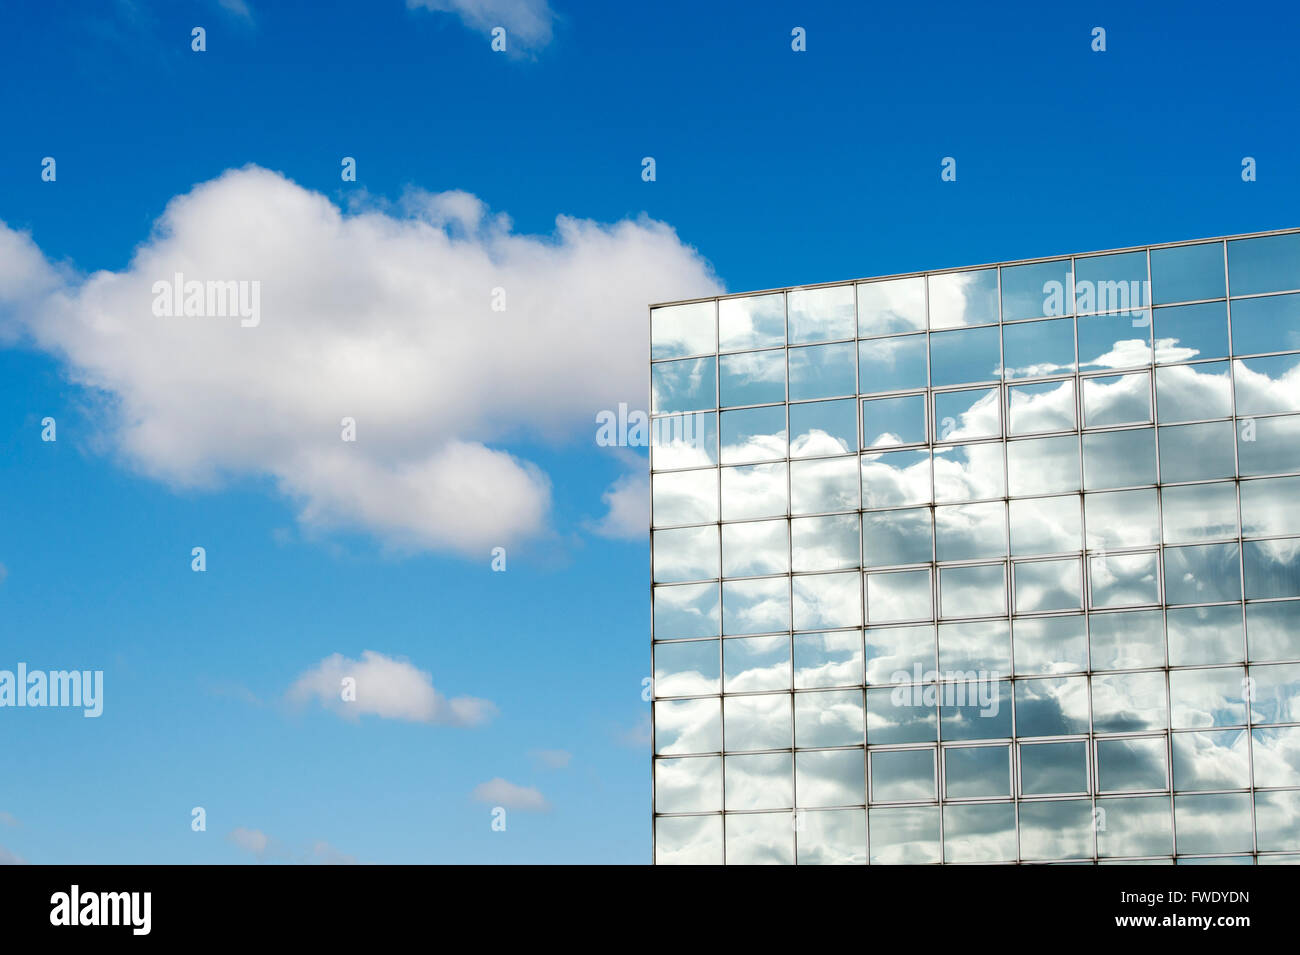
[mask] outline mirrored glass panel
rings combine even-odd
[[[1151,489],[1085,494],[1085,521],[1087,529],[1087,549],[1092,550],[1110,550],[1159,544],[1160,530],[1160,518],[1156,489]]]
[[[1140,671],[1129,673],[1094,675],[1092,679],[1093,731],[1097,733],[1122,733],[1166,729],[1169,721],[1165,697],[1165,673],[1158,671]]]
[[[983,558],[1005,557],[1007,552],[1006,506],[1002,501],[975,504],[944,506],[935,508],[936,546],[937,559],[941,561],[972,560]]]
[[[1246,605],[1246,622],[1249,651],[1249,658],[1253,661],[1300,659],[1300,602],[1286,601]]]
[[[1006,613],[1006,603],[1005,564],[974,565],[940,568],[941,615],[947,617],[1001,615]]]
[[[1074,261],[1077,309],[1080,314],[1095,312],[1118,312],[1138,310],[1150,305],[1147,258],[1145,251],[1136,251],[1096,256],[1076,257]]]
[[[783,516],[788,512],[787,466],[783,463],[721,469],[721,508],[723,520],[728,521]]]
[[[726,756],[724,763],[725,781],[725,809],[730,810],[780,809],[793,807],[793,756],[789,752]],[[789,723],[788,702],[784,722]],[[785,829],[791,829],[787,815]],[[728,732],[728,744],[730,749],[730,732]],[[729,850],[732,841],[729,834]]]
[[[920,394],[897,397],[865,400],[862,405],[864,447],[871,448],[924,443],[927,438],[925,396]]]
[[[1247,599],[1279,598],[1300,596],[1300,538],[1281,538],[1264,541],[1247,541],[1243,546],[1243,561]]]
[[[1300,355],[1283,355],[1234,361],[1233,366],[1237,415],[1248,415],[1300,411]]]
[[[1020,674],[1042,674],[1086,671],[1088,662],[1088,645],[1085,618],[1081,615],[1017,618],[1013,623],[1015,639],[1015,673]]]
[[[797,518],[791,521],[792,569],[796,572],[839,570],[860,567],[859,519],[855,513],[819,517]]]
[[[945,799],[1006,797],[1010,795],[1010,747],[1006,745],[988,746],[950,746],[944,748]]]
[[[999,442],[980,443],[936,448],[934,452],[933,469],[936,502],[955,502],[1004,497],[1003,445]]]
[[[1017,681],[1014,686],[1016,731],[1019,737],[1060,736],[1089,733],[1089,705],[1088,678],[1084,676],[1030,679]]]
[[[1156,362],[1184,362],[1201,359],[1226,357],[1229,353],[1228,319],[1226,302],[1221,301],[1169,307],[1156,309],[1153,316],[1156,356]]]
[[[795,694],[795,745],[799,747],[862,745],[864,740],[863,694],[861,689],[802,692]]]
[[[1060,316],[1073,314],[1074,294],[1072,265],[1070,258],[1053,261],[1002,267],[1001,275],[1002,317],[1007,322],[1023,319]]]
[[[666,469],[705,467],[718,464],[717,412],[676,415],[653,419],[650,431],[652,468],[657,470]]]
[[[654,639],[669,639],[718,636],[720,631],[719,585],[715,582],[700,584],[656,586],[653,593]]]
[[[1015,563],[1015,613],[1022,613],[1077,609],[1082,606],[1082,577],[1081,562],[1077,559],[1040,561],[1024,561]]]
[[[870,512],[862,514],[863,567],[876,567],[929,562],[933,559],[932,544],[931,511],[928,507]]]
[[[1125,487],[1156,483],[1154,429],[1145,428],[1125,431],[1089,433],[1083,436],[1084,486],[1088,490]]]
[[[931,384],[936,387],[998,380],[1001,376],[1000,334],[997,326],[930,333],[930,354]]]
[[[766,633],[791,629],[789,577],[774,577],[747,580],[725,581],[722,588],[723,635]]]
[[[755,813],[726,816],[724,821],[726,836],[725,845],[727,865],[794,865],[794,835],[788,813]]]
[[[719,576],[719,545],[717,524],[703,526],[653,531],[654,579],[655,583],[666,583],[715,578]]]
[[[936,799],[935,749],[925,749],[876,751],[871,754],[871,798],[873,802],[900,802],[930,800]]]
[[[1074,372],[1077,367],[1075,359],[1075,324],[1071,318],[1013,324],[1002,327],[1005,378],[1031,378],[1053,376]]]
[[[1233,476],[1237,467],[1233,452],[1234,437],[1232,421],[1221,421],[1186,425],[1162,426],[1159,430],[1161,480],[1168,482],[1206,480]]]
[[[1009,433],[1013,435],[1069,430],[1076,428],[1075,388],[1073,379],[1036,384],[1011,386],[1008,390]]]
[[[913,685],[904,687],[867,688],[867,737],[869,745],[930,742],[936,741],[938,720],[936,691],[932,686]]]
[[[929,297],[930,327],[936,329],[998,322],[999,318],[998,297],[998,274],[996,268],[960,272],[933,274],[928,277]]]
[[[1089,557],[1089,571],[1091,599],[1090,605],[1095,608],[1130,606],[1159,603],[1159,584],[1156,555],[1151,553],[1097,555]]]
[[[739,751],[789,748],[791,744],[791,695],[787,693],[727,696],[723,704],[725,740],[727,751]]]
[[[1091,645],[1091,662],[1094,670],[1130,669],[1162,666],[1165,658],[1163,615],[1158,609],[1117,613],[1097,613],[1089,615],[1089,625]]]
[[[938,632],[940,672],[949,680],[956,679],[958,674],[969,675],[971,671],[992,671],[992,675],[1009,673],[1011,666],[1010,627],[1007,620],[1003,619],[939,624]]]
[[[1011,552],[1013,556],[1065,553],[1081,550],[1082,536],[1079,500],[1077,494],[1059,497],[1010,501],[1010,520]]]
[[[717,640],[695,641],[657,644],[654,648],[654,694],[658,697],[698,696],[720,693],[720,648]]]
[[[719,358],[719,394],[722,407],[752,405],[786,401],[785,350],[771,350],[724,355]]]
[[[855,452],[858,447],[858,431],[856,415],[856,401],[852,399],[791,404],[789,408],[790,456],[794,458],[843,454]]]
[[[1300,507],[1296,507],[1300,499],[1300,477],[1282,477],[1260,480],[1241,482],[1241,517],[1243,534],[1247,536],[1276,536],[1300,533]]]
[[[715,304],[712,300],[697,303],[651,308],[651,360],[713,353],[716,349]]]
[[[926,328],[925,281],[923,275],[909,278],[861,283],[857,286],[858,304],[858,328],[860,337],[891,334]]]
[[[785,297],[782,292],[740,298],[720,300],[718,304],[719,343],[721,351],[728,351],[781,346],[785,344]]]
[[[716,358],[709,357],[663,362],[652,365],[652,413],[658,414],[685,411],[712,409],[717,407],[716,380]]]
[[[863,633],[857,629],[824,633],[796,634],[794,638],[795,688],[829,687],[862,685],[863,680]]]
[[[1218,663],[1230,663],[1243,661],[1245,648],[1240,605],[1224,605],[1209,607],[1190,607],[1170,609],[1167,613],[1168,652],[1170,666],[1195,666]]]
[[[718,476],[716,470],[706,469],[652,475],[652,500],[655,526],[711,522],[718,520]]]
[[[1015,807],[1009,803],[995,804],[945,805],[943,809],[944,835],[944,861],[948,863],[992,863],[1015,860],[1018,853],[1018,844],[1015,820]]]
[[[1010,441],[1006,444],[1008,487],[1011,496],[1058,494],[1080,489],[1079,438],[1075,435],[1068,435]]]
[[[815,399],[855,395],[857,391],[855,359],[856,345],[850,341],[836,344],[789,348],[790,399],[795,400]]]
[[[926,336],[922,334],[865,341],[858,344],[860,391],[865,394],[923,388],[928,386],[928,374]]]
[[[723,828],[721,815],[701,816],[672,816],[655,819],[655,862],[660,865],[721,865],[723,861]]]
[[[804,575],[793,577],[794,630],[829,629],[843,627],[860,627],[862,623],[861,592],[861,575],[856,572],[848,573]]]
[[[786,427],[786,409],[784,405],[769,406],[722,412],[720,416],[721,444],[721,460],[723,464],[739,463],[784,458],[787,454]]]
[[[872,627],[865,632],[865,642],[868,683],[881,684],[921,683],[934,676],[933,672],[936,666],[936,640],[934,627],[930,625],[898,627]]]
[[[1082,390],[1085,427],[1092,428],[1127,424],[1146,423],[1151,421],[1151,394],[1150,377],[1148,373],[1087,378],[1082,379]]]
[[[1169,789],[1165,738],[1161,736],[1097,740],[1096,752],[1099,792],[1126,792]]]
[[[1127,313],[1081,316],[1076,320],[1080,371],[1119,369],[1141,366],[1152,363],[1150,311]]]
[[[931,458],[929,450],[907,450],[890,452],[863,454],[861,458],[862,498],[864,507],[881,507],[928,503],[932,501],[931,478]]]
[[[1039,795],[1085,793],[1089,791],[1088,776],[1087,742],[1078,741],[1023,744],[1019,746],[1021,790],[1023,795]]]
[[[724,693],[738,693],[777,689],[789,689],[791,685],[791,649],[789,636],[784,635],[735,638],[722,641],[724,676]]]
[[[856,334],[855,293],[852,284],[821,288],[792,290],[788,294],[788,341],[792,344],[855,338]]]
[[[1156,386],[1158,413],[1162,424],[1230,416],[1232,412],[1232,386],[1227,362],[1209,362],[1192,365],[1181,365],[1158,368],[1156,372]]]
[[[787,520],[728,523],[722,526],[722,574],[728,577],[737,577],[787,573],[790,568],[790,540]]]
[[[866,850],[867,836],[865,811],[861,809],[804,811],[800,816],[800,828],[797,834],[797,860],[799,865],[865,865],[867,861]]]
[[[867,574],[867,619],[873,623],[932,619],[932,608],[930,574],[927,570]]]
[[[1229,277],[1232,296],[1249,295],[1300,289],[1300,234],[1266,236],[1232,241],[1227,243]]]
[[[934,398],[934,416],[937,441],[961,441],[1001,436],[1000,413],[1000,389],[980,389],[935,393]]]
[[[1247,733],[1243,730],[1218,731],[1172,734],[1173,780],[1175,789],[1181,791],[1197,791],[1244,788],[1250,786],[1250,772]]]
[[[655,753],[665,755],[679,755],[691,753],[708,753],[720,751],[722,747],[721,726],[721,699],[716,697],[702,699],[659,701],[654,704],[655,718]]]
[[[1235,485],[1230,483],[1164,487],[1161,492],[1161,513],[1165,543],[1183,543],[1237,536],[1237,498]]]
[[[795,461],[790,464],[791,486],[791,514],[813,514],[857,509],[859,505],[860,476],[858,459],[855,455],[845,457]]]
[[[1174,796],[1174,809],[1177,852],[1182,853],[1222,853],[1253,850],[1254,841],[1250,793],[1238,794],[1203,794]]]
[[[1133,798],[1110,798],[1098,800],[1097,810],[1105,816],[1098,816],[1097,834],[1099,856],[1169,855],[1173,850],[1172,813],[1168,796],[1144,796]],[[1105,821],[1105,828],[1100,824],[1103,817]]]
[[[1239,666],[1203,669],[1172,670],[1169,676],[1170,698],[1170,713],[1173,729],[1210,728],[1243,725],[1247,722],[1246,698],[1248,686],[1245,669]]]
[[[1212,603],[1218,601],[1240,600],[1241,596],[1239,549],[1235,542],[1181,547],[1165,548],[1165,600],[1170,604]]]
[[[1237,451],[1240,476],[1250,476],[1300,472],[1300,416],[1280,416],[1239,421],[1237,425]]]
[[[937,863],[940,859],[939,816],[938,806],[916,807],[873,808],[868,811],[870,865],[916,865]]]
[[[1235,300],[1231,303],[1233,355],[1245,355],[1300,350],[1300,293]]]
[[[795,754],[797,805],[801,807],[865,805],[865,776],[864,750],[859,749],[833,751],[799,752]]]
[[[717,756],[704,758],[659,759],[655,761],[655,809],[659,812],[716,812],[722,809],[722,757]],[[715,851],[711,836],[706,844],[690,850],[711,858],[716,850],[717,862],[721,860],[721,816],[709,817],[717,822],[717,842]],[[683,846],[677,858],[689,851]],[[691,834],[697,837],[702,834],[697,831]]]
[[[1153,300],[1157,304],[1198,301],[1225,297],[1225,267],[1223,242],[1208,243],[1150,250],[1150,263]]]

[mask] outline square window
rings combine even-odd
[[[862,404],[864,446],[870,448],[925,443],[927,438],[925,396],[919,394],[898,397],[864,400]]]

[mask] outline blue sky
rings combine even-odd
[[[640,681],[649,671],[647,536],[606,509],[635,502],[643,452],[595,446],[594,413],[623,401],[644,407],[647,301],[1297,226],[1295,10],[1280,3],[1228,10],[1204,2],[1134,11],[1129,4],[878,7],[822,3],[619,4],[507,0],[333,2],[154,2],[24,4],[0,34],[0,220],[31,257],[0,241],[0,667],[104,669],[105,715],[90,721],[74,710],[0,710],[0,855],[41,863],[324,861],[344,855],[365,862],[649,862],[649,758]],[[369,649],[427,674],[440,697],[491,701],[480,720],[341,716],[319,698],[295,706],[289,688],[334,653],[356,661]],[[196,358],[180,339],[114,330],[153,320],[123,303],[176,265],[266,284],[265,325],[224,331]],[[468,463],[519,492],[506,516],[456,505],[453,481],[423,520],[403,518],[399,460],[415,445],[436,479],[446,445],[491,449]],[[382,438],[354,481],[315,461],[302,421],[336,429],[333,384],[400,423],[360,426]],[[316,336],[366,365],[277,403],[276,360],[305,361]],[[394,320],[401,348],[378,347],[412,286],[450,291],[421,319]],[[463,309],[498,276],[514,297],[507,326]],[[497,833],[475,787],[497,779],[510,782],[507,831]],[[313,269],[381,290],[378,306],[346,302],[347,283],[313,297]],[[410,382],[405,355],[421,358],[420,392],[367,393],[364,382]],[[500,22],[524,40],[496,54],[483,24]],[[494,533],[509,550],[506,573],[489,568]],[[258,268],[237,270],[240,241],[257,244]],[[157,227],[170,201],[217,183]],[[594,224],[577,236],[556,228],[559,215]],[[239,406],[245,373],[264,406]],[[58,419],[58,442],[39,440],[44,416]],[[940,181],[942,157],[957,158],[957,182]],[[207,548],[207,572],[190,571],[194,545]],[[193,806],[207,809],[207,832],[190,831]],[[207,51],[190,50],[191,27],[206,28]],[[393,281],[390,264],[411,251],[410,271]],[[807,29],[807,52],[790,50],[793,27]],[[343,156],[357,159],[356,182],[340,180]],[[1241,181],[1244,156],[1258,161],[1258,181]],[[1107,29],[1105,53],[1090,49],[1092,27]],[[41,181],[45,156],[57,159],[57,180]],[[285,213],[246,224],[283,198]],[[655,182],[640,178],[645,156],[656,159]]]

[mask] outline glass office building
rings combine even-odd
[[[651,391],[654,860],[660,863],[1007,863],[1017,862],[1300,863],[1300,229],[732,296],[651,307]]]

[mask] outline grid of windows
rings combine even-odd
[[[781,291],[651,308],[654,859],[661,863],[1300,862],[1300,460],[1300,231]]]

